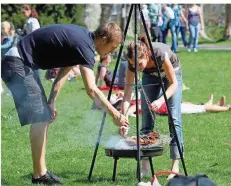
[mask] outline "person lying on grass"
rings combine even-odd
[[[211,94],[209,99],[206,103],[202,104],[196,104],[189,102],[183,101],[181,104],[181,113],[184,114],[193,114],[209,112],[218,112],[231,111],[231,106],[229,105],[225,105],[226,99],[225,95],[224,97],[223,95],[218,102],[214,104],[213,101],[214,97],[213,94]],[[123,99],[124,93],[120,91],[111,96],[111,100],[110,101],[113,106],[118,110],[120,111],[121,109],[121,104]],[[129,116],[136,117],[136,109],[135,100],[131,100],[130,105],[128,109],[128,112],[124,115]],[[159,109],[155,111],[158,114],[163,115],[167,115],[168,113],[166,103],[164,103]],[[141,100],[138,101],[139,114],[142,114],[141,105]]]
[[[214,98],[213,94],[211,94],[209,99],[206,103],[202,104],[196,104],[189,102],[182,102],[181,105],[181,113],[184,114],[193,114],[209,112],[220,112],[231,111],[231,106],[229,105],[227,105],[225,106],[226,97],[224,96],[221,97],[219,101],[215,104],[213,104],[213,100]],[[165,103],[155,112],[161,115],[167,115],[168,113],[166,103]]]
[[[69,72],[74,65],[79,65],[86,91],[89,97],[100,107],[109,113],[113,118],[116,125],[125,128],[128,124],[127,118],[114,108],[95,84],[95,78],[93,68],[95,63],[94,56],[96,50],[100,56],[104,56],[114,51],[123,40],[121,28],[113,23],[100,25],[93,33],[81,26],[70,24],[60,24],[43,27],[34,31],[20,40],[17,46],[10,49],[2,60],[2,78],[5,83],[12,93],[18,114],[19,119],[22,126],[31,124],[30,137],[33,165],[33,169],[32,184],[44,184],[49,185],[61,183],[58,177],[47,170],[45,160],[48,125],[55,120],[57,116],[55,101],[64,83],[68,77]],[[34,72],[40,68],[44,70],[55,68],[60,68],[59,72],[53,83],[48,101],[47,101],[44,89],[38,75]]]

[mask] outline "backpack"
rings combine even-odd
[[[171,171],[160,171],[159,173],[158,171],[152,179],[151,185],[154,185],[155,179],[161,175],[166,174],[172,174],[170,173],[177,174],[171,179],[170,179],[166,186],[218,186],[204,174],[198,174],[194,176],[186,176],[175,173]]]
[[[177,175],[168,182],[166,186],[215,186],[217,185],[204,174],[198,174],[194,176],[189,176]]]

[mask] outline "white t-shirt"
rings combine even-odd
[[[166,7],[166,10],[163,12],[164,16],[165,16],[169,19],[174,19],[174,14],[173,10],[169,7]]]
[[[26,34],[29,34],[35,30],[41,27],[40,26],[40,25],[37,19],[32,17],[30,17],[26,22],[24,26],[25,31],[26,29]]]
[[[189,114],[202,113],[206,112],[205,107],[204,109],[204,105],[189,104],[187,103],[181,103],[181,113],[184,114]]]

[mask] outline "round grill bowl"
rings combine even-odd
[[[105,152],[106,156],[113,157],[131,158],[136,158],[137,156],[137,150],[135,149],[128,150],[120,149],[115,149],[105,148]],[[140,152],[140,156],[142,157],[146,157],[161,156],[163,153],[164,148],[162,147],[151,147],[153,148],[148,148],[142,149],[141,147]]]

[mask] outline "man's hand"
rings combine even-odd
[[[120,114],[120,116],[113,120],[114,124],[121,127],[119,129],[119,133],[122,137],[126,137],[127,134],[129,129],[129,123],[127,117],[123,116],[125,115]]]
[[[120,126],[119,130],[119,134],[123,137],[126,137],[128,133],[129,127],[129,125],[125,124],[127,125],[124,125]]]
[[[123,114],[120,114],[120,116],[114,119],[113,120],[114,124],[118,126],[129,125],[128,122],[127,116],[126,118]]]
[[[56,119],[57,115],[57,113],[55,105],[52,103],[53,104],[48,104],[50,108],[52,120],[51,118],[50,123],[51,123]]]

